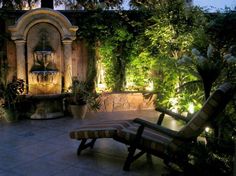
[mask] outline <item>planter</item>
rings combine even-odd
[[[84,119],[87,111],[87,105],[70,105],[70,108],[73,118]]]

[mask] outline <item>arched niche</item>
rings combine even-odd
[[[28,93],[33,95],[42,94],[57,94],[61,93],[62,87],[62,83],[61,78],[62,80],[63,57],[62,52],[61,39],[59,31],[52,25],[48,23],[39,23],[36,25],[31,27],[28,33],[26,41],[27,45],[27,64],[28,86]],[[51,47],[51,51],[50,56],[44,64],[41,60],[37,60],[36,50],[38,50],[38,45],[42,42],[41,40],[45,35],[46,40],[44,45],[48,44],[47,45]],[[40,73],[39,66],[45,64],[41,71],[45,71]],[[46,70],[44,69],[48,69],[48,73],[46,76]],[[37,70],[32,71],[36,66]]]

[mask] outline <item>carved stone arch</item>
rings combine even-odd
[[[26,38],[27,34],[31,27],[38,23],[43,23],[43,22],[52,24],[53,25],[57,28],[61,35],[63,41],[65,39],[75,40],[76,36],[76,32],[79,28],[77,26],[73,26],[70,22],[64,15],[57,11],[55,11],[51,9],[45,8],[40,8],[42,9],[37,9],[30,11],[27,12],[20,17],[17,21],[15,25],[11,26],[8,28],[11,33],[11,36],[12,40],[26,40]]]

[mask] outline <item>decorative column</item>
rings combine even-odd
[[[61,42],[63,42],[64,50],[64,91],[67,91],[68,89],[72,84],[72,56],[71,58],[72,54],[72,40],[70,39],[65,39]]]
[[[23,79],[26,83],[26,67],[25,50],[25,42],[26,44],[25,40],[16,40],[14,41],[16,45],[16,59],[17,71],[16,69],[17,73],[17,78],[19,79]]]

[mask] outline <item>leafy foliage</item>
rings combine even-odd
[[[14,78],[10,81],[9,82],[7,78],[8,74],[8,65],[6,57],[3,52],[0,58],[0,98],[1,102],[0,106],[1,106],[8,109],[15,110],[16,107],[15,106],[18,100],[18,95],[22,94],[24,91],[24,81],[16,78],[17,77],[12,77]]]
[[[79,105],[83,105],[87,104],[90,109],[94,110],[98,110],[100,107],[100,102],[98,98],[99,96],[97,93],[92,91],[90,86],[89,86],[88,82],[84,81],[80,81],[76,79],[73,79],[72,84],[71,88],[70,86],[71,92],[72,92],[70,97],[69,98],[69,102],[70,104]]]
[[[0,0],[1,5],[2,3],[2,8],[5,9],[11,9],[22,10],[27,4],[29,8],[32,9],[33,5],[37,3],[40,0]]]
[[[229,12],[224,13],[220,13],[216,14],[209,19],[211,19],[207,26],[206,31],[209,37],[211,43],[218,49],[223,49],[223,51],[236,43],[236,35],[234,31],[236,27],[236,17],[235,12],[227,11]]]
[[[56,0],[56,5],[61,5],[63,4],[70,7],[70,9],[76,9],[93,10],[104,9],[108,9],[118,7],[122,4],[123,0],[75,0],[77,1],[69,0]]]
[[[191,170],[191,175],[200,175],[204,176],[211,175],[220,175],[225,176],[232,175],[233,171],[233,165],[232,160],[233,158],[232,147],[231,150],[227,149],[228,150],[230,154],[226,154],[221,151],[218,150],[219,145],[215,143],[211,143],[207,145],[201,144],[199,143],[193,148],[191,153],[192,157],[192,161],[193,167]]]
[[[129,32],[127,28],[125,27],[117,27],[116,25],[116,28],[112,30],[112,32],[108,38],[103,38],[103,40],[101,40],[101,44],[99,49],[100,53],[101,60],[105,67],[105,72],[110,74],[106,74],[105,81],[107,86],[111,89],[115,91],[120,91],[124,88],[126,79],[126,68],[129,61],[129,54],[132,42],[133,34]]]
[[[180,60],[179,59],[179,64],[181,64],[185,65],[189,69],[196,75],[198,74],[203,84],[205,96],[205,100],[209,97],[213,84],[217,79],[220,75],[223,64],[223,62],[222,58],[220,54],[217,50],[214,50],[213,46],[209,44],[208,48],[207,53],[206,55],[202,55],[196,48],[192,49],[192,58],[185,56]]]
[[[206,44],[206,38],[204,31],[206,20],[202,12],[196,8],[190,8],[186,10],[186,7],[183,1],[176,0],[174,1],[159,1],[155,3],[151,1],[145,2],[135,2],[143,5],[143,8],[140,7],[142,13],[149,13],[150,18],[145,20],[134,23],[131,23],[135,20],[129,19],[129,24],[135,24],[139,29],[139,31],[131,30],[122,24],[116,25],[111,28],[104,28],[109,31],[104,39],[101,40],[100,51],[101,58],[106,70],[106,76],[105,80],[108,87],[113,90],[122,90],[131,88],[133,90],[145,90],[149,83],[154,83],[155,90],[160,92],[157,101],[158,105],[169,107],[175,106],[175,108],[181,105],[181,111],[186,111],[190,100],[192,97],[195,105],[199,106],[199,93],[200,91],[199,86],[187,86],[183,89],[183,85],[191,81],[198,83],[199,76],[190,73],[177,65],[178,60],[185,52],[189,53],[192,47],[197,46],[204,48]],[[178,105],[174,105],[169,100],[176,97],[180,103]],[[150,4],[152,4],[151,12],[146,6],[150,7]]]
[[[143,70],[148,70],[138,73],[131,69],[131,71],[137,73],[134,77],[140,77],[145,72],[146,80],[153,81],[155,89],[159,92],[157,103],[159,105],[169,107],[173,107],[182,111],[186,111],[191,97],[194,101],[196,97],[199,97],[199,88],[195,87],[190,87],[193,89],[182,89],[183,85],[191,81],[197,81],[198,77],[189,73],[189,72],[180,68],[177,64],[178,59],[183,55],[183,53],[190,52],[191,48],[196,45],[205,46],[205,41],[204,28],[206,21],[204,16],[201,11],[195,8],[189,8],[187,11],[183,1],[175,0],[177,1],[170,1],[162,2],[152,5],[156,8],[152,12],[152,16],[149,20],[149,24],[146,28],[144,33],[140,35],[136,48],[133,53],[134,58],[140,62],[139,67],[144,65]],[[178,98],[178,105],[169,100]],[[195,105],[199,104],[198,100],[196,100]],[[130,65],[134,65],[132,59]],[[186,105],[179,109],[180,105]],[[137,67],[133,67],[134,69],[139,68],[137,63]],[[200,17],[198,19],[194,16]]]

